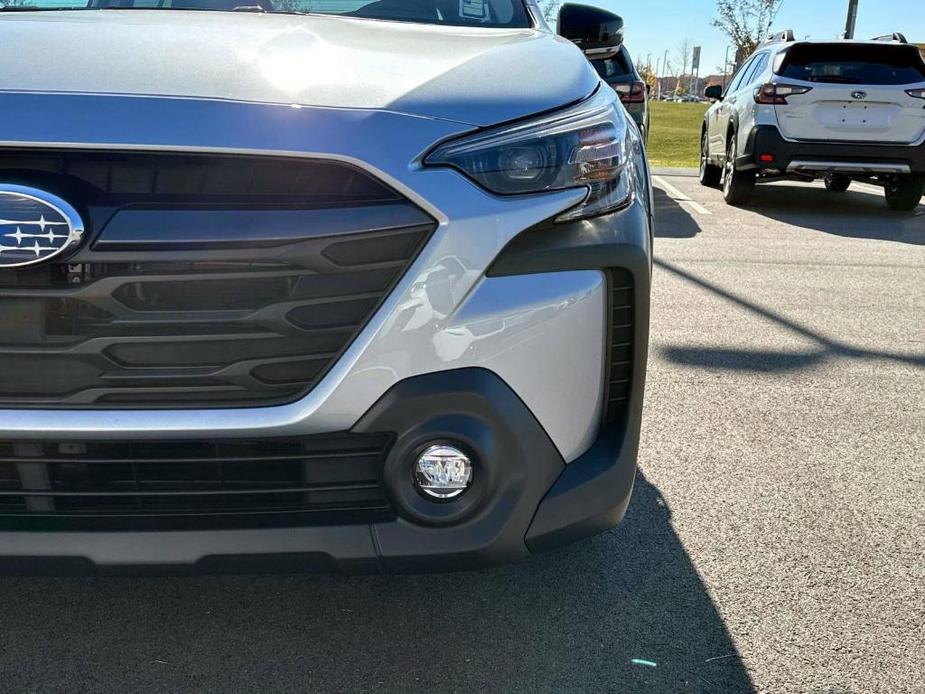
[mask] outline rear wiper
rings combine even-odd
[[[818,77],[811,77],[808,81],[819,83],[855,84],[856,80],[849,78],[837,76],[820,76]]]

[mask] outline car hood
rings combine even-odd
[[[339,108],[381,109],[484,126],[544,111],[581,99],[593,91],[599,79],[579,50],[567,41],[543,31],[444,27],[331,16],[305,16],[201,11],[87,10],[0,14],[0,90],[110,94],[217,99]]]

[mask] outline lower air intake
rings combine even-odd
[[[0,528],[23,530],[61,530],[189,529],[366,522],[392,518],[392,510],[382,482],[382,465],[391,441],[389,435],[336,434],[303,438],[230,441],[157,441],[66,442],[0,441]]]

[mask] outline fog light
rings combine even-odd
[[[452,499],[463,493],[472,481],[472,464],[468,456],[458,449],[447,445],[433,445],[424,450],[417,460],[414,469],[414,481],[417,488],[425,495],[438,499]]]

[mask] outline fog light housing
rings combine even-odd
[[[441,444],[429,446],[421,453],[414,465],[413,476],[415,486],[421,493],[430,498],[440,500],[448,500],[458,497],[466,491],[472,482],[473,468],[470,458],[462,451],[450,445]]]

